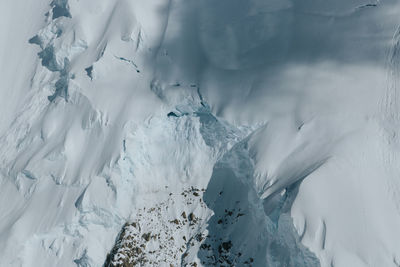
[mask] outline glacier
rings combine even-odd
[[[399,151],[400,103],[398,90],[399,78],[400,2],[393,0],[368,1],[364,0],[331,1],[309,0],[151,0],[16,0],[0,2],[0,226],[0,266],[246,266],[329,267],[400,266],[400,212]]]

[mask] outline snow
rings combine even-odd
[[[128,244],[137,244],[146,259],[140,265],[223,266],[399,266],[400,206],[398,117],[399,41],[398,21],[400,6],[395,0],[369,1],[223,0],[217,1],[145,0],[37,0],[26,1],[16,0],[0,2],[0,93],[0,266],[103,266],[108,254],[115,262],[129,254]],[[139,260],[136,254],[127,260]]]

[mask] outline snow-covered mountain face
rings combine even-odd
[[[317,0],[64,0],[0,1],[0,266],[355,266],[400,266],[400,188],[398,155],[400,118],[399,79],[399,46],[400,2],[392,0],[371,1],[353,0],[321,1]]]

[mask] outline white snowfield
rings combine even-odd
[[[196,266],[373,267],[400,266],[400,31],[400,2],[393,0],[86,0],[1,0],[0,5],[0,266],[48,267],[61,266]]]

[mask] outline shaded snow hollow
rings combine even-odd
[[[312,0],[201,0],[84,0],[15,0],[0,2],[0,58],[0,266],[277,266],[297,267],[400,266],[399,242],[400,236],[399,128],[400,124],[399,75],[399,2],[392,0],[379,1],[349,0],[324,1]]]

